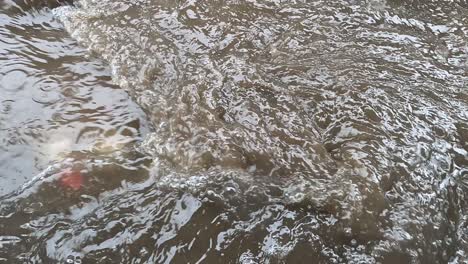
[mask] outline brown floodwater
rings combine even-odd
[[[0,2],[0,263],[395,263],[468,263],[468,2],[461,0],[420,1],[414,0],[247,0],[243,1],[209,0],[192,1],[140,0],[7,0]]]

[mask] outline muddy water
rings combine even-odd
[[[5,98],[2,104],[2,170],[6,188],[0,205],[1,253],[7,263],[203,263],[459,263],[468,262],[468,45],[468,5],[463,1],[264,1],[180,1],[80,0],[69,6],[42,3],[2,4],[2,53],[7,58],[0,71]]]

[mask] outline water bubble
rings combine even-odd
[[[66,263],[73,264],[74,262],[74,257],[72,256],[68,256],[66,260]]]
[[[346,228],[344,228],[344,234],[349,237],[350,236],[352,235],[352,229],[348,227]]]
[[[226,188],[226,192],[231,193],[235,193],[236,191],[237,190],[233,187],[226,187],[225,190]]]

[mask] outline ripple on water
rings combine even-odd
[[[25,70],[17,69],[13,69],[2,74],[1,83],[2,81],[2,90],[7,92],[21,90],[25,88],[28,78],[28,74]]]
[[[143,114],[129,99],[127,94],[111,83],[108,70],[103,63],[97,60],[91,61],[84,58],[85,50],[79,47],[63,30],[59,23],[53,19],[49,9],[45,8],[37,9],[20,1],[15,4],[22,6],[23,11],[16,10],[14,3],[9,7],[1,4],[2,22],[0,33],[1,44],[0,73],[0,88],[2,92],[0,99],[0,146],[1,150],[0,159],[0,193],[5,194],[18,188],[53,162],[57,162],[74,152],[89,151],[99,144],[122,149],[139,140],[141,133],[145,133],[146,125],[142,118]],[[100,134],[88,135],[87,141],[77,142],[80,132],[87,129],[91,122],[97,123],[105,131],[128,127],[132,133],[116,136]],[[74,113],[72,119],[63,118],[64,113]],[[99,156],[105,153],[97,151]]]
[[[269,1],[172,1],[80,0],[73,6],[57,8],[54,12],[71,36],[111,66],[107,71],[101,61],[95,67],[74,60],[84,60],[79,51],[64,62],[54,57],[50,65],[61,65],[47,72],[58,78],[64,100],[51,105],[45,146],[58,135],[64,135],[56,149],[74,149],[57,162],[0,203],[1,224],[8,226],[10,235],[16,235],[20,227],[35,226],[23,231],[29,238],[19,243],[23,248],[8,246],[3,252],[13,258],[33,258],[43,262],[72,260],[80,257],[84,262],[135,263],[308,263],[312,260],[321,263],[452,263],[467,261],[466,166],[468,162],[466,128],[468,108],[466,88],[467,74],[462,61],[466,60],[467,12],[463,1]],[[73,82],[94,86],[101,78],[108,81],[108,74],[146,111],[153,129],[138,147],[150,156],[143,156],[129,144],[121,148],[112,143],[111,138],[138,134],[138,127],[127,114],[119,112],[125,105],[115,104],[123,98],[110,93],[111,87],[101,84],[98,89],[76,89]],[[77,172],[85,179],[79,192],[65,192],[61,187],[62,170]],[[65,45],[55,43],[36,46],[44,51],[30,60],[37,62],[56,46],[67,56]],[[24,29],[35,16],[25,15],[24,24],[14,22]],[[110,150],[100,144],[101,139],[110,140]],[[105,106],[92,105],[93,98],[99,98]],[[30,46],[31,37],[17,38]],[[39,201],[48,201],[39,209],[33,205]]]

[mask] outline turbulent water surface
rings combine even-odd
[[[67,5],[15,0],[0,3],[0,50],[1,54],[0,173],[4,194],[0,202],[0,256],[8,263],[246,263],[468,263],[468,4],[464,1],[338,0],[334,1],[224,0],[78,0]],[[70,174],[82,177],[78,186],[69,184]]]

